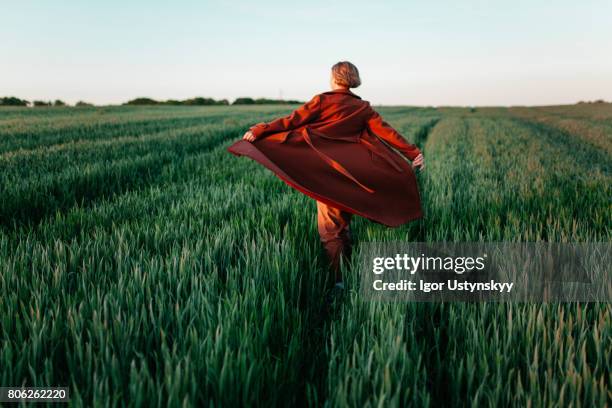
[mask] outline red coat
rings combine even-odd
[[[387,145],[392,146],[412,161],[420,152],[416,146],[407,142],[401,135],[386,123],[370,104],[348,90],[336,90],[317,95],[289,116],[266,123],[257,124],[250,129],[256,138],[254,142],[238,141],[227,149],[237,156],[244,155],[259,162],[292,187],[309,196],[324,203],[388,226],[395,227],[422,216],[421,204],[415,175],[409,163]]]

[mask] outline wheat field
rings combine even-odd
[[[364,301],[358,293],[359,277],[347,269],[348,294],[332,312],[326,312],[325,293],[328,272],[317,235],[315,202],[288,187],[264,168],[245,158],[236,158],[225,150],[252,124],[290,113],[292,106],[194,107],[4,108],[0,114],[0,386],[68,386],[73,406],[391,406],[567,406],[604,407],[611,404],[611,303],[385,303]],[[584,104],[569,106],[494,108],[446,108],[380,107],[386,120],[424,151],[428,168],[418,176],[425,218],[393,230],[358,218],[352,223],[357,244],[370,241],[469,242],[611,242],[612,104]]]

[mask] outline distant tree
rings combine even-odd
[[[53,105],[56,106],[66,106],[66,103],[61,100],[58,99],[54,101]]]
[[[181,100],[174,100],[172,99],[160,102],[160,104],[169,105],[177,105],[196,106],[219,105],[228,105],[228,100],[222,100],[218,101],[212,98],[196,97],[191,99]]]
[[[15,97],[0,97],[0,106],[27,106],[31,103],[29,101],[20,99]]]
[[[255,100],[255,104],[273,104],[277,103],[276,101],[272,99],[263,98],[259,98]]]
[[[599,100],[591,101],[580,101],[576,103],[578,104],[604,104],[609,103],[602,99],[597,99]]]
[[[275,99],[261,98],[255,99],[247,97],[241,97],[236,99],[233,103],[233,105],[248,105],[255,104],[259,105],[264,104],[303,104],[303,102],[296,100],[285,100]]]
[[[82,101],[78,101],[75,105],[77,107],[90,107],[94,106],[93,104],[86,102]]]
[[[159,104],[159,102],[153,99],[144,97],[139,97],[141,98],[136,98],[129,101],[123,104],[124,105],[155,105]]]
[[[253,98],[247,97],[239,97],[231,104],[236,105],[250,105],[255,104],[255,100]]]
[[[35,107],[41,107],[52,106],[52,103],[49,101],[36,100],[32,102]]]
[[[184,106],[185,105],[198,105],[196,106],[214,105],[218,103],[213,99],[211,98],[198,97],[195,97],[195,98],[188,99],[183,101]]]

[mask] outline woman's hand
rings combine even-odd
[[[413,160],[412,165],[414,168],[418,168],[421,171],[423,171],[425,167],[423,154],[421,153]]]
[[[246,132],[243,137],[243,140],[245,140],[249,142],[253,142],[255,140],[255,136],[250,130]]]

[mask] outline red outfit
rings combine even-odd
[[[290,115],[270,122],[257,124],[250,129],[256,139],[253,143],[240,140],[227,149],[237,156],[243,155],[252,158],[269,169],[290,186],[332,208],[323,215],[319,206],[319,231],[333,219],[346,220],[347,230],[350,217],[337,214],[356,214],[385,225],[395,227],[422,216],[421,204],[415,176],[411,166],[391,146],[413,161],[420,153],[419,149],[408,142],[373,110],[369,103],[347,89],[340,89],[317,95]],[[344,230],[342,222],[332,229]],[[324,243],[329,240],[327,235],[320,234]],[[340,211],[335,215],[330,215],[335,211]],[[331,254],[332,262],[336,255]]]
[[[352,239],[349,226],[352,214],[317,201],[317,226],[320,237],[327,254],[331,269],[334,275],[334,282],[340,282],[342,279],[340,268],[340,261],[343,256],[347,262],[351,254]]]

